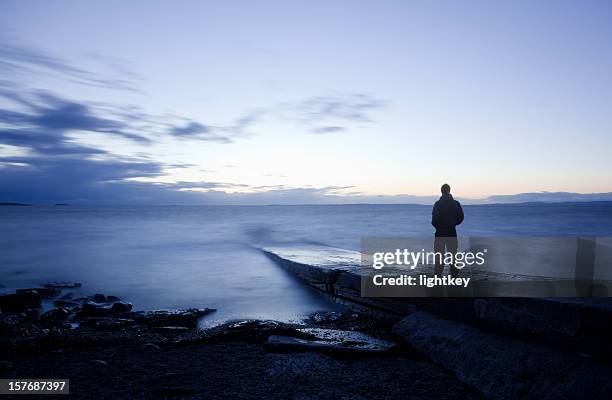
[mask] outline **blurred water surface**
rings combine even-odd
[[[415,205],[342,205],[338,206],[161,206],[115,207],[70,206],[0,207],[0,276],[1,292],[53,280],[82,282],[84,294],[98,292],[117,295],[135,304],[138,309],[186,307],[213,307],[220,310],[208,319],[214,321],[245,317],[293,320],[313,311],[331,309],[335,307],[268,260],[255,247],[289,242],[295,244],[313,243],[358,250],[362,236],[433,235],[430,223],[431,207]],[[612,203],[584,203],[580,204],[540,204],[465,206],[466,219],[458,233],[464,236],[612,236]]]

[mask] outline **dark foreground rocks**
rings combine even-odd
[[[390,338],[391,321],[374,319],[354,312],[334,313],[316,313],[302,323],[294,324],[268,320],[245,320],[233,321],[205,330],[198,329],[198,320],[214,310],[202,309],[143,311],[133,312],[131,305],[111,296],[97,295],[76,299],[64,293],[55,302],[68,307],[57,307],[42,313],[35,309],[0,314],[0,378],[44,377],[69,379],[72,398],[94,399],[99,398],[126,399],[141,398],[264,399],[394,399],[401,398],[442,399],[478,399],[478,395],[460,383],[451,375]],[[282,346],[274,345],[280,338],[284,341]],[[384,332],[384,337],[370,336]]]

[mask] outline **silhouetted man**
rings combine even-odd
[[[464,216],[462,208],[459,202],[455,200],[450,193],[451,187],[447,184],[443,184],[441,188],[442,197],[435,203],[432,212],[432,224],[436,229],[434,247],[434,252],[443,254],[448,251],[454,255],[457,251],[458,245],[456,226],[462,223]],[[442,274],[444,269],[444,257],[440,260],[436,257],[435,273],[438,275]],[[450,267],[451,276],[458,276],[458,271],[452,263]]]

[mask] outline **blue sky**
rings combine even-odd
[[[410,1],[332,2],[80,1],[3,1],[0,5],[0,201],[155,203],[309,203],[430,201],[442,182],[450,182],[457,197],[472,198],[540,191],[590,193],[611,192],[612,104],[612,5],[605,1],[476,2]]]

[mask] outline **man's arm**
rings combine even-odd
[[[458,201],[457,203],[458,207],[457,214],[457,221],[456,225],[460,225],[463,222],[464,218],[464,214],[460,203]]]
[[[438,202],[436,202],[432,210],[432,217],[431,224],[436,228],[438,228],[439,220],[439,211]]]

